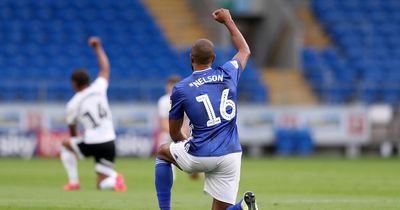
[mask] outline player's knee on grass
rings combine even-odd
[[[101,182],[107,178],[108,178],[108,176],[104,174],[98,173],[97,171],[96,175],[97,173],[97,181],[96,185],[98,189],[101,189],[100,184]]]
[[[100,163],[96,163],[95,168],[95,169],[97,176],[97,188],[100,189],[104,189],[104,185],[102,188],[101,184],[102,185],[101,183],[108,178],[116,179],[117,173],[114,169],[112,165],[108,165]],[[113,187],[111,183],[107,188],[111,188]]]

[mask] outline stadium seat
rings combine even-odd
[[[63,84],[54,84],[55,81],[68,82],[71,71],[76,68],[87,68],[92,77],[96,76],[97,70],[97,62],[94,54],[87,45],[87,37],[94,35],[100,36],[110,59],[112,69],[111,84],[118,82],[118,85],[110,87],[109,97],[113,101],[139,101],[154,102],[164,91],[163,85],[146,85],[139,89],[137,85],[128,85],[138,81],[154,84],[159,84],[159,81],[165,81],[168,76],[175,74],[186,76],[190,74],[190,64],[187,64],[188,57],[183,58],[178,55],[170,45],[152,17],[140,0],[106,0],[102,1],[90,0],[55,1],[48,0],[40,1],[21,0],[21,1],[5,0],[0,2],[0,49],[0,80],[15,83],[0,88],[6,88],[9,92],[0,96],[6,100],[35,100],[66,101],[71,95],[70,87]],[[267,100],[264,88],[257,74],[256,68],[253,64],[243,78],[244,82],[251,83],[250,87],[243,91],[255,91],[244,93],[250,96],[246,100],[257,102],[263,102]],[[25,91],[28,87],[32,89],[40,89],[44,88],[44,97],[38,97],[37,91]],[[226,58],[229,53],[223,52],[217,57]],[[31,81],[38,81],[37,87],[32,87]],[[144,93],[133,93],[140,90]],[[127,84],[125,87],[119,84]]]
[[[278,128],[275,133],[275,145],[277,154],[281,156],[286,156],[294,154],[295,150],[296,142],[294,138],[294,131],[290,129],[282,128]]]
[[[333,45],[323,49],[304,48],[302,54],[304,75],[309,80],[317,94],[321,97],[322,101],[329,103],[333,102],[338,103],[361,102],[368,104],[381,102],[385,102],[394,105],[398,103],[398,95],[397,88],[392,85],[385,85],[385,82],[395,84],[400,82],[400,77],[398,71],[400,50],[397,50],[400,44],[399,40],[400,28],[397,21],[400,17],[394,8],[400,8],[400,1],[394,1],[358,0],[347,1],[343,1],[325,0],[327,1],[311,0],[313,11],[317,18],[333,40]],[[346,86],[345,90],[340,91],[341,88],[332,86],[326,87],[329,83],[334,83]],[[355,97],[347,97],[348,93]]]
[[[386,1],[364,0],[338,1],[312,0],[312,7],[317,18],[332,38],[334,46],[323,49],[304,48],[302,55],[304,73],[316,91],[325,102],[341,101],[343,95],[346,102],[360,101],[366,104],[384,102],[394,105],[399,103],[398,88],[392,85],[400,82],[400,77],[398,71],[400,50],[396,50],[400,44],[399,40],[400,28],[397,21],[400,16],[395,8],[400,8],[400,1]],[[328,82],[347,84],[349,90],[354,97],[346,97],[347,91],[340,92],[339,90],[329,88],[322,95],[320,89],[314,87],[320,87]],[[332,72],[333,76],[326,78],[326,72]]]

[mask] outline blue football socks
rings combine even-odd
[[[227,208],[226,210],[242,210],[242,205],[241,207],[242,201],[242,200],[238,202],[238,203]]]
[[[157,194],[159,206],[160,210],[170,210],[171,208],[171,191],[173,183],[173,174],[171,166],[171,163],[165,161],[158,158],[156,158],[155,173],[155,183]]]

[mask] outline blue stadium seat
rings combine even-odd
[[[302,156],[308,156],[312,154],[314,150],[314,144],[312,136],[310,129],[306,128],[301,128],[303,129],[298,129],[297,134],[297,146],[296,144],[298,154]]]
[[[387,84],[382,87],[383,92],[383,102],[390,104],[394,106],[399,105],[400,99],[400,88],[399,84]]]
[[[92,77],[96,76],[98,67],[94,54],[87,45],[87,38],[93,35],[100,36],[110,57],[112,71],[110,91],[109,95],[112,101],[143,101],[154,102],[164,91],[163,85],[145,85],[141,87],[132,84],[138,81],[150,84],[158,84],[160,80],[165,80],[169,75],[176,74],[183,76],[190,75],[190,65],[188,57],[182,58],[170,45],[154,20],[140,0],[101,0],[82,0],[60,1],[44,0],[40,1],[22,0],[18,1],[10,0],[2,0],[0,4],[0,81],[12,82],[7,85],[2,85],[0,89],[7,89],[7,93],[0,95],[3,100],[36,100],[63,101],[68,100],[72,93],[68,83],[71,71],[76,68],[86,68]],[[244,82],[250,83],[252,87],[247,89],[247,93],[249,101],[259,102],[267,100],[265,90],[259,78],[255,65],[249,63],[248,71],[243,77]],[[232,52],[220,51],[218,58],[227,59]],[[45,92],[39,96],[37,92]],[[33,88],[32,81],[36,82]],[[30,91],[34,89],[42,91]],[[118,82],[116,86],[112,85]]]
[[[66,101],[70,99],[73,95],[73,91],[72,88],[69,84],[63,83],[51,83],[46,85],[46,90],[45,95],[48,101]]]
[[[294,133],[295,134],[293,130],[282,128],[278,128],[275,132],[275,145],[277,154],[281,156],[286,156],[294,154],[296,145],[296,141],[294,137]]]
[[[400,1],[394,0],[381,1],[371,0],[358,0],[346,1],[326,0],[322,1],[318,0],[312,0],[312,8],[316,16],[331,37],[335,45],[322,50],[318,49],[305,48],[303,51],[303,70],[305,75],[313,86],[316,91],[326,103],[341,102],[343,98],[346,103],[354,100],[363,102],[367,104],[373,103],[384,102],[394,105],[398,103],[398,88],[395,84],[400,83],[400,73],[398,73],[399,60],[400,52],[399,48],[400,28],[399,26],[400,16],[397,9],[400,9]],[[324,85],[328,82],[339,83],[343,88],[343,84],[347,84],[346,91],[338,87]],[[359,97],[347,97],[347,93],[343,94],[339,92],[349,92],[354,96]],[[333,76],[326,77],[326,72],[330,72]]]

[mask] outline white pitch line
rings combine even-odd
[[[386,198],[378,199],[372,199],[366,198],[364,199],[291,199],[273,200],[272,198],[271,202],[282,203],[383,203],[400,203],[400,199],[390,198],[392,199],[384,199]]]

